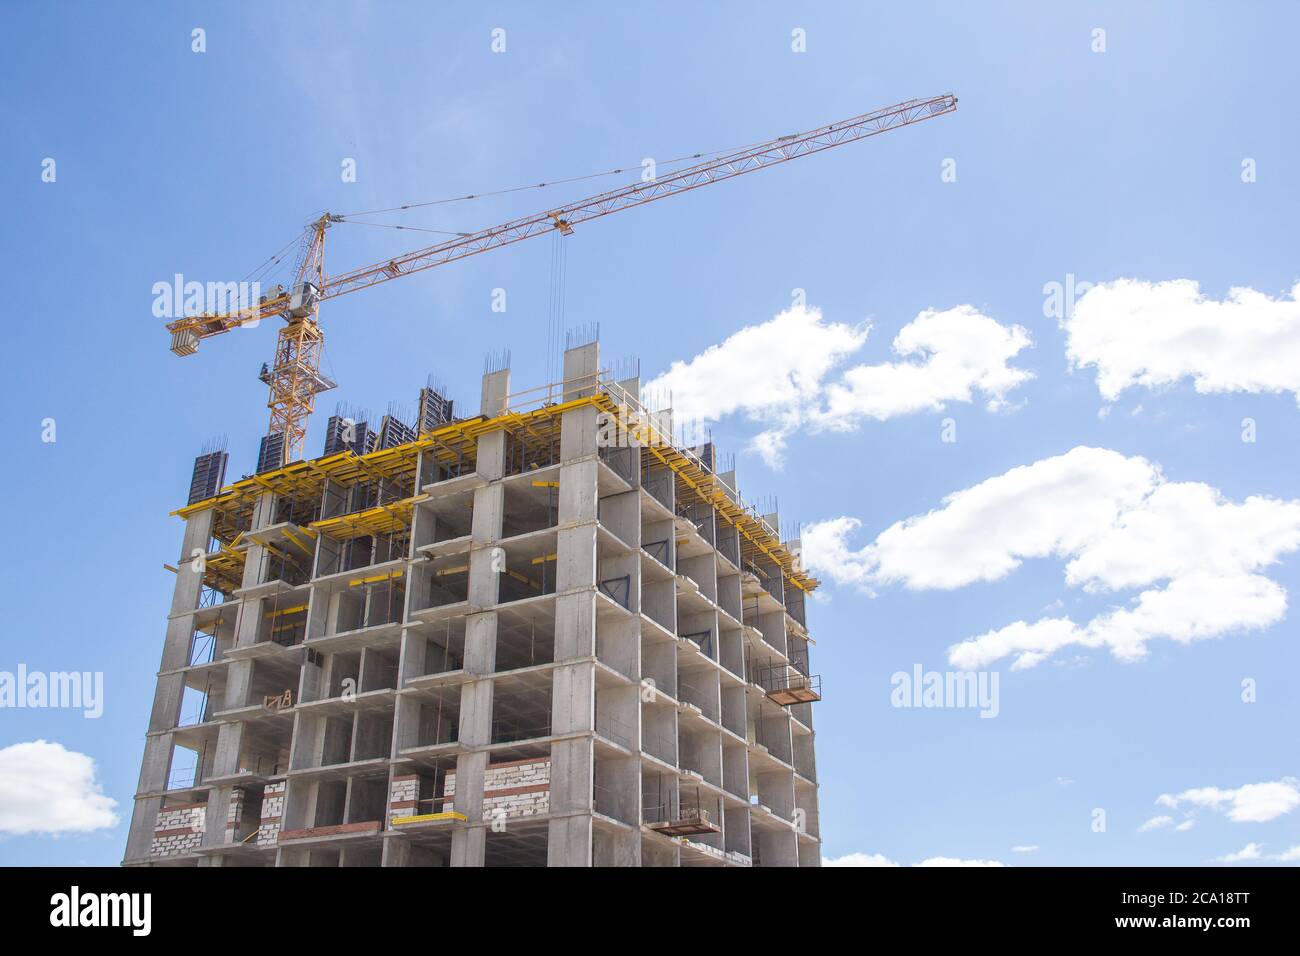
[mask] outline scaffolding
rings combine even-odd
[[[714,813],[702,806],[699,786],[695,787],[693,804],[683,804],[679,788],[675,805],[671,794],[664,794],[662,774],[657,774],[656,779],[656,799],[654,803],[643,806],[643,815],[650,829],[665,836],[676,837],[721,833],[721,827],[714,821],[722,815],[721,797],[714,797]]]
[[[783,707],[796,704],[816,702],[822,699],[820,675],[808,675],[789,664],[764,665],[759,669],[758,682],[769,699]]]

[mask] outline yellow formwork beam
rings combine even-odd
[[[476,451],[478,437],[497,431],[523,432],[539,442],[546,439],[536,430],[538,426],[551,424],[567,411],[594,404],[599,396],[586,396],[524,412],[510,411],[492,418],[480,416],[451,423],[425,433],[417,440],[359,456],[349,450],[309,461],[300,461],[244,479],[222,489],[214,496],[172,511],[172,515],[187,518],[204,510],[215,509],[238,512],[249,508],[263,492],[269,492],[294,497],[306,497],[320,493],[326,480],[348,483],[380,477],[392,478],[414,473],[420,454],[430,450],[449,463]]]
[[[498,431],[525,435],[525,439],[543,444],[553,436],[541,430],[554,427],[563,413],[590,405],[616,415],[628,410],[607,392],[599,392],[525,411],[511,410],[494,417],[479,416],[448,424],[427,432],[415,441],[359,456],[349,450],[311,461],[299,461],[228,486],[212,497],[171,512],[184,519],[209,508],[240,514],[249,509],[264,491],[299,497],[321,494],[325,481],[352,482],[413,474],[420,454],[432,450],[442,461],[456,461],[458,447],[472,453],[480,436]],[[649,434],[643,447],[737,528],[743,539],[778,565],[793,585],[809,593],[820,583],[797,566],[794,556],[769,526],[731,498],[717,478],[671,444],[662,444]],[[389,532],[405,526],[391,510],[383,519],[367,523],[361,518],[382,509],[368,511],[312,523],[311,529],[338,537],[341,529],[350,528],[349,536]],[[396,504],[418,501],[419,496]]]
[[[263,615],[266,618],[274,618],[303,612],[307,610],[308,604],[300,604],[292,607],[274,610]]]
[[[384,505],[376,506],[362,511],[313,522],[309,527],[314,531],[338,540],[346,540],[363,536],[394,533],[407,530],[416,504],[427,499],[427,495],[421,494]]]
[[[348,586],[352,587],[371,584],[403,577],[404,571],[398,570],[363,578],[353,579],[348,582]]]
[[[436,813],[421,814],[392,818],[391,822],[392,826],[401,826],[411,824],[439,822],[467,822],[467,816],[454,811],[445,811]]]
[[[219,553],[205,557],[203,583],[215,589],[230,592],[242,587],[246,556],[246,551],[236,549],[233,544],[237,544],[241,536],[237,536],[235,541],[231,544],[221,543]]]

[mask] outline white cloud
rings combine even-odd
[[[1041,848],[1037,845],[1016,845],[1011,848],[1012,852],[1019,853],[1031,853],[1036,852]]]
[[[1234,863],[1237,862],[1259,860],[1263,858],[1262,849],[1263,844],[1251,842],[1240,850],[1214,859],[1214,862]]]
[[[1132,661],[1146,656],[1148,642],[1158,637],[1184,643],[1270,626],[1283,618],[1287,604],[1286,590],[1258,572],[1300,547],[1300,502],[1252,496],[1237,504],[1202,482],[1169,482],[1154,463],[1109,450],[1081,446],[1061,455],[1016,468],[945,497],[939,509],[895,523],[862,548],[852,549],[847,539],[861,526],[855,518],[839,517],[803,528],[803,562],[816,574],[867,589],[896,583],[915,590],[950,589],[1003,579],[1029,559],[1063,559],[1066,585],[1097,595],[1142,588],[1124,605],[1115,606],[1082,625],[1063,615],[1016,621],[950,647],[949,663],[962,669],[980,669],[1009,656],[1014,670],[1034,666],[1065,647],[1106,648],[1119,660]]]
[[[1124,510],[1138,504],[1157,478],[1157,470],[1144,460],[1101,449],[1078,447],[1066,454],[1020,467],[945,497],[942,508],[893,524],[857,555],[869,568],[871,580],[880,584],[903,584],[912,589],[952,589],[981,581],[992,581],[1006,576],[1027,558],[1064,557],[1080,551],[1097,529],[1111,525]],[[809,560],[805,534],[805,562]]]
[[[823,860],[823,866],[834,867],[900,867],[899,863],[895,862],[880,854],[851,853],[840,857]]]
[[[1233,288],[1222,301],[1203,295],[1196,280],[1185,279],[1159,282],[1122,279],[1094,286],[1081,297],[1062,324],[1067,336],[1067,357],[1074,368],[1096,367],[1098,388],[1103,398],[1112,401],[1131,385],[1153,388],[1191,379],[1197,392],[1294,393],[1300,399],[1300,282],[1288,294],[1275,298],[1250,288]]]
[[[1147,832],[1159,829],[1171,828],[1176,832],[1187,832],[1195,826],[1195,819],[1191,817],[1175,824],[1175,819],[1167,815],[1157,815],[1149,819],[1138,827],[1138,832]]]
[[[1225,813],[1233,822],[1267,822],[1289,813],[1300,806],[1300,780],[1288,777],[1278,781],[1250,784],[1234,789],[1226,789],[1211,786],[1189,789],[1177,794],[1161,794],[1156,801],[1161,806],[1176,808],[1186,805]]]
[[[1151,818],[1144,822],[1138,829],[1139,832],[1146,832],[1171,826],[1174,824],[1174,820],[1171,816],[1165,815],[1159,815]]]
[[[1287,850],[1274,854],[1265,854],[1261,851],[1266,844],[1251,842],[1240,850],[1215,858],[1212,862],[1234,863],[1266,860],[1281,863],[1291,863],[1300,862],[1300,845],[1293,846]]]
[[[846,370],[840,381],[827,385],[825,406],[814,414],[815,423],[836,430],[850,430],[864,418],[882,420],[923,411],[939,411],[948,402],[970,403],[982,395],[991,409],[1001,407],[1007,393],[1030,379],[1033,374],[1007,364],[1032,343],[1022,326],[1005,327],[967,304],[944,311],[926,310],[901,329],[892,344],[892,351],[903,361],[874,365],[860,365]]]
[[[844,856],[823,860],[823,866],[840,867],[898,867],[902,865],[880,854],[851,853]],[[911,864],[914,867],[1001,867],[1006,865],[1001,862],[992,860],[964,859],[938,856],[925,859],[920,862]],[[1037,846],[1029,849],[1037,850]]]
[[[818,309],[795,307],[782,312],[769,321],[744,328],[689,360],[673,362],[668,371],[646,383],[645,392],[655,394],[670,392],[675,416],[680,420],[715,421],[730,414],[743,413],[759,421],[779,424],[819,398],[824,387],[824,379],[841,361],[864,345],[869,333],[868,327],[825,322]]]
[[[65,749],[61,744],[39,740],[0,748],[0,833],[17,834],[87,832],[117,825],[116,801],[104,795],[95,777],[95,766],[91,757]]]
[[[965,859],[946,857],[931,857],[913,865],[917,867],[1005,867],[1004,863],[995,860]]]
[[[838,584],[852,584],[865,589],[872,576],[873,570],[872,558],[867,549],[851,550],[846,541],[862,524],[857,518],[840,517],[803,526],[800,531],[801,559],[807,568],[830,577]]]
[[[899,361],[839,368],[868,340],[869,327],[826,322],[819,309],[800,306],[785,310],[767,322],[746,327],[689,360],[674,362],[667,371],[645,384],[646,395],[671,394],[675,417],[680,422],[709,422],[740,413],[763,427],[750,445],[772,466],[779,466],[787,436],[803,424],[815,430],[850,431],[867,419],[884,420],[902,415],[941,410],[950,402],[970,403],[981,397],[991,410],[1004,406],[1008,393],[1033,375],[1008,363],[1031,343],[1027,332],[1019,326],[1004,326],[966,304],[945,311],[925,310],[899,331],[891,346]]]

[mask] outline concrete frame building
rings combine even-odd
[[[416,440],[358,455],[352,448],[245,478],[179,510],[186,527],[124,862],[128,865],[382,866],[815,866],[821,864],[812,703],[820,698],[820,680],[810,669],[804,598],[818,585],[799,565],[797,539],[781,542],[776,515],[760,515],[739,498],[734,472],[715,474],[712,447],[674,445],[670,422],[640,405],[638,379],[614,380],[601,371],[598,342],[565,351],[562,383],[511,395],[508,368],[484,374],[480,414],[421,430]]]

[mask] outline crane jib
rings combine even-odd
[[[293,285],[286,291],[278,288],[263,296],[254,307],[237,312],[188,316],[167,323],[172,351],[181,356],[195,353],[201,340],[277,315],[286,321],[279,331],[275,361],[259,377],[269,386],[270,434],[283,434],[282,455],[290,459],[301,452],[316,393],[335,387],[319,370],[324,334],[315,321],[319,302],[543,234],[571,235],[575,225],[929,119],[956,110],[957,98],[950,93],[925,99],[913,99],[802,133],[790,134],[719,155],[663,176],[654,176],[556,208],[456,237],[379,263],[327,277],[324,266],[324,239],[330,224],[349,220],[326,212],[312,223],[302,237]]]
[[[927,99],[909,101],[803,133],[786,135],[761,145],[738,151],[681,170],[669,176],[625,186],[552,210],[528,216],[416,250],[408,254],[330,277],[320,286],[320,298],[329,298],[555,230],[559,218],[569,227],[628,208],[864,138],[954,111],[958,98],[947,94]],[[190,329],[203,339],[254,320],[245,315],[190,316],[168,324],[168,330]],[[255,319],[285,314],[289,294],[260,305]]]
[[[557,217],[564,220],[569,227],[615,212],[793,159],[951,112],[956,109],[957,97],[946,95],[923,100],[914,100],[800,134],[794,134],[683,169],[667,177],[632,184],[555,209],[516,220],[421,249],[376,266],[369,266],[331,277],[322,292],[322,298],[330,298],[505,245],[554,230]]]

